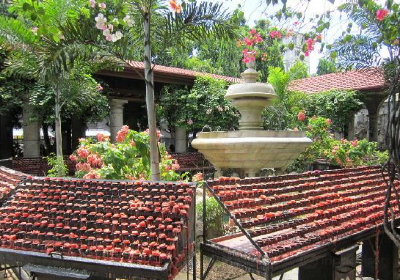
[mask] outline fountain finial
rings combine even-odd
[[[239,121],[239,130],[263,130],[263,124],[261,116],[262,112],[271,102],[276,96],[273,88],[270,84],[257,82],[259,74],[255,69],[255,61],[251,60],[245,65],[248,67],[241,75],[245,82],[244,83],[231,85],[227,90],[226,99],[231,100],[233,106],[237,108],[241,114],[241,118]]]

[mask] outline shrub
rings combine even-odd
[[[79,178],[95,179],[99,178],[110,179],[115,179],[146,180],[150,179],[150,148],[148,131],[140,132],[130,130],[128,126],[123,126],[117,135],[115,144],[110,143],[108,138],[101,134],[97,134],[97,140],[85,139],[80,139],[80,145],[76,152],[69,157],[76,162],[76,171],[75,176]],[[177,172],[179,169],[179,163],[169,155],[162,143],[158,143],[160,155],[160,159],[161,179],[172,181],[181,180],[186,174],[181,175]]]

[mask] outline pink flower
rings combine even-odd
[[[221,112],[223,111],[223,108],[219,105],[217,108],[218,111]]]
[[[99,83],[97,86],[97,91],[99,92],[103,90],[103,88]]]
[[[78,160],[78,158],[73,154],[71,154],[69,158],[71,160],[77,162]]]
[[[395,39],[393,42],[393,46],[394,45],[398,46],[399,44],[399,39]]]
[[[305,121],[306,118],[305,111],[300,111],[298,114],[297,119],[302,122]]]
[[[77,153],[79,157],[84,159],[88,157],[89,153],[87,149],[84,147],[80,147],[77,151]]]
[[[77,163],[76,165],[76,169],[79,171],[89,172],[91,169],[91,168],[90,164],[86,163]]]
[[[328,118],[326,121],[328,125],[331,125],[332,123],[331,119]]]
[[[205,180],[204,179],[203,173],[198,173],[194,175],[192,179],[192,181],[196,182],[201,181]]]
[[[278,31],[272,30],[270,33],[271,38],[273,39],[277,38],[281,39],[282,37],[282,33],[281,35],[280,31]]]
[[[256,32],[255,28],[254,30],[253,28],[250,32],[250,34],[254,35]]]
[[[32,31],[33,34],[37,35],[38,27],[32,27],[31,31]]]
[[[192,125],[193,124],[193,120],[191,119],[190,118],[187,122],[188,125]]]
[[[248,38],[246,38],[248,37],[244,38],[245,45],[248,46],[252,46],[253,42]]]
[[[93,167],[101,167],[103,163],[101,157],[95,154],[90,154],[87,158],[88,163]]]
[[[172,168],[168,165],[166,166],[165,167],[165,171],[170,171],[171,169]]]
[[[379,21],[383,21],[385,17],[389,16],[388,15],[388,11],[384,9],[379,9],[376,13],[376,19]]]
[[[137,146],[136,145],[135,141],[131,140],[133,141],[130,141],[130,145],[133,147]]]
[[[96,174],[98,173],[94,170],[91,170],[90,172],[86,174],[83,178],[86,179],[96,179],[100,178],[99,174]]]
[[[353,147],[357,147],[358,143],[358,140],[354,140],[352,141],[351,142],[351,146]]]
[[[129,126],[125,125],[118,131],[116,138],[116,141],[119,142],[123,142],[128,134],[129,130]]]
[[[106,9],[106,4],[104,3],[99,3],[99,8],[102,9]]]
[[[88,1],[90,2],[90,6],[93,8],[95,8],[96,4],[96,2],[97,1],[93,0]]]
[[[97,136],[97,141],[100,142],[104,141],[105,138],[104,135],[105,134],[99,133],[95,136]]]

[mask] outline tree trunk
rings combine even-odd
[[[55,125],[56,143],[56,147],[57,165],[56,170],[57,168],[57,176],[61,177],[66,175],[63,168],[64,164],[63,155],[62,134],[61,123],[61,116],[60,95],[60,90],[59,85],[57,82],[55,89]]]
[[[44,155],[47,156],[51,153],[52,149],[50,142],[50,140],[48,132],[48,125],[44,123],[42,124],[43,132],[43,136],[45,144]]]
[[[151,173],[151,180],[160,180],[160,162],[158,148],[158,144],[156,122],[156,118],[154,98],[154,76],[152,67],[151,62],[151,56],[150,33],[150,6],[149,10],[144,13],[144,47],[145,53],[144,59],[145,69],[146,99],[147,110],[149,131],[150,135],[150,151]]]

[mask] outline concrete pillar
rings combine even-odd
[[[344,250],[337,252],[331,254],[331,255],[300,267],[298,277],[299,280],[343,280],[341,279],[356,280],[356,252],[359,246],[355,246]]]
[[[369,141],[378,141],[378,112],[372,112],[374,113],[369,113]]]
[[[176,127],[175,130],[175,151],[176,153],[180,153],[187,152],[187,132],[185,128]]]
[[[23,157],[40,157],[40,125],[38,122],[30,121],[30,117],[32,116],[32,107],[29,103],[29,99],[27,97],[23,103],[23,121],[22,125],[23,131]]]
[[[353,115],[349,120],[348,124],[347,139],[350,140],[354,140],[355,138],[355,115]]]
[[[115,142],[116,141],[116,137],[118,132],[124,124],[123,115],[123,105],[129,102],[127,100],[117,99],[112,99],[109,101],[110,109],[110,126],[111,142]]]
[[[379,251],[378,278],[382,280],[394,280],[398,279],[397,275],[398,267],[398,249],[390,238],[385,234],[381,234],[379,238],[379,243],[378,247]],[[375,257],[376,239],[374,236],[373,238],[363,241],[362,252],[362,276],[375,278]]]

